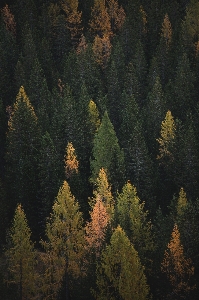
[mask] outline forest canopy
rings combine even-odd
[[[0,226],[0,294],[3,299],[52,299],[119,299],[129,300],[140,299],[198,299],[199,285],[199,62],[199,2],[195,0],[154,1],[132,0],[13,0],[1,2],[0,7]]]

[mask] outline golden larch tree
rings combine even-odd
[[[107,10],[110,18],[111,26],[111,30],[114,34],[118,32],[122,27],[124,23],[126,16],[125,12],[122,6],[119,7],[118,2],[119,1],[114,0],[110,0],[108,1],[107,2]]]
[[[105,241],[106,231],[110,218],[104,205],[101,199],[100,195],[98,195],[94,206],[92,211],[90,212],[90,216],[91,220],[90,221],[86,223],[86,227],[85,228],[86,234],[87,250],[90,252],[94,253],[96,257],[99,257],[101,253],[101,249],[104,242]]]
[[[82,25],[82,12],[79,12],[78,9],[78,4],[79,6],[78,0],[64,0],[62,3],[62,8],[65,13],[66,17],[66,26],[69,30],[70,31],[71,39],[73,46],[77,46],[81,37],[83,28]]]
[[[163,273],[165,273],[167,277],[170,282],[172,288],[171,292],[174,296],[176,300],[179,297],[185,298],[194,287],[191,283],[191,280],[194,274],[194,268],[190,259],[186,259],[184,255],[183,247],[180,240],[180,233],[176,224],[175,223],[173,230],[170,241],[165,252],[163,261],[161,265],[161,269]]]
[[[77,174],[78,173],[78,169],[79,163],[77,159],[76,153],[75,152],[75,148],[73,146],[72,142],[69,142],[66,148],[65,163],[65,174],[67,179],[70,178],[73,174]]]
[[[101,37],[98,35],[96,35],[93,44],[93,51],[96,62],[100,65],[103,69],[106,68],[111,52],[112,45],[111,44],[110,40],[109,35],[103,35],[103,37]]]
[[[82,275],[83,256],[85,247],[85,243],[82,214],[79,210],[79,205],[75,198],[71,193],[68,183],[65,180],[59,191],[52,209],[52,213],[46,224],[46,241],[41,241],[42,244],[45,250],[45,254],[43,258],[46,268],[43,280],[44,284],[43,285],[44,289],[43,293],[46,295],[46,299],[56,299],[59,291],[64,281],[66,292],[68,295],[69,287],[69,276],[70,274],[70,279],[78,277]]]
[[[160,134],[161,136],[157,141],[159,144],[159,154],[157,157],[157,159],[162,159],[167,157],[171,159],[172,161],[173,157],[172,150],[174,144],[175,138],[175,134],[176,128],[174,119],[171,113],[171,111],[167,111],[164,121],[162,121]]]
[[[111,25],[110,17],[108,13],[107,8],[105,5],[105,1],[95,1],[94,5],[91,12],[91,18],[89,24],[91,33],[95,36],[97,35],[101,38],[105,35],[108,37],[112,36]]]
[[[101,168],[98,176],[95,183],[95,188],[93,192],[94,197],[91,199],[90,200],[90,206],[93,208],[98,198],[99,197],[100,197],[106,209],[108,214],[109,214],[110,218],[113,216],[114,210],[114,200],[111,191],[111,187],[108,181],[107,175],[105,169],[103,168]]]

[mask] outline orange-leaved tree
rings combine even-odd
[[[191,291],[195,288],[191,281],[194,274],[194,268],[190,259],[185,258],[184,253],[183,247],[180,240],[180,233],[177,225],[175,223],[172,234],[170,242],[168,244],[166,252],[165,250],[164,258],[162,262],[161,267],[162,272],[166,274],[166,276],[170,282],[171,288],[170,292],[168,296],[174,299],[182,298],[186,299]]]

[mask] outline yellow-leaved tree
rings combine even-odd
[[[57,299],[58,293],[64,283],[66,298],[69,294],[70,284],[69,278],[76,278],[82,276],[82,262],[84,251],[85,238],[84,237],[83,221],[82,214],[79,210],[79,206],[73,195],[72,195],[68,184],[65,180],[59,191],[55,202],[53,206],[52,213],[46,225],[46,241],[41,242],[45,250],[45,255],[43,255],[43,260],[46,268],[43,280],[44,280],[43,287],[43,293],[47,299]]]
[[[23,209],[20,203],[16,208],[12,227],[10,231],[8,243],[8,248],[5,253],[7,268],[6,278],[6,282],[14,289],[16,289],[16,293],[21,300],[30,299],[36,299],[39,295],[37,287],[38,279],[38,275],[36,271],[36,264],[37,262],[36,257],[36,253],[34,249],[34,245],[31,239],[31,232],[27,222],[26,216]]]
[[[75,152],[75,148],[73,146],[72,142],[68,142],[68,144],[66,148],[65,163],[65,174],[67,179],[71,177],[73,174],[77,174],[78,173],[78,169],[79,163],[77,159],[76,153]]]
[[[176,128],[174,119],[171,113],[171,111],[167,111],[165,118],[162,122],[161,126],[161,130],[160,133],[161,137],[157,139],[157,140],[159,144],[159,154],[157,157],[160,161],[161,162],[163,163],[165,159],[173,160],[173,150],[175,139],[175,134]]]
[[[94,207],[98,198],[99,197],[100,197],[102,202],[108,213],[110,218],[113,217],[114,209],[114,200],[111,191],[111,187],[108,181],[107,175],[105,169],[103,168],[101,168],[99,172],[99,174],[96,180],[94,189],[93,193],[94,197],[91,199],[90,200],[90,206],[93,207]]]
[[[118,226],[113,233],[111,237],[110,244],[103,250],[100,263],[97,269],[97,290],[93,292],[95,299],[117,299],[132,300],[130,299],[139,300],[147,300],[149,293],[149,288],[146,277],[144,273],[144,268],[141,263],[137,252],[120,226]]]

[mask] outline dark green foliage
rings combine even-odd
[[[149,156],[144,137],[142,128],[141,123],[139,119],[139,113],[138,106],[133,95],[129,97],[124,90],[122,97],[122,118],[120,130],[120,138],[121,144],[124,150],[125,157],[126,175],[127,179],[131,181],[136,187],[140,195],[144,201],[146,201],[148,207],[152,208],[155,203],[151,203],[152,197],[152,188],[153,190],[152,181],[153,172],[152,167],[152,162]]]
[[[41,145],[40,152],[38,156],[38,173],[40,189],[39,188],[40,208],[41,213],[40,218],[41,225],[45,225],[45,220],[49,215],[56,195],[57,195],[60,184],[60,179],[62,174],[60,174],[58,155],[56,149],[50,136],[47,131],[41,138]]]
[[[5,132],[7,128],[6,123],[6,115],[5,108],[1,99],[0,100],[0,167],[0,172],[1,176],[2,176],[4,169],[4,161],[5,141],[6,137]],[[6,109],[9,110],[9,107]]]
[[[118,75],[117,69],[115,63],[112,59],[110,67],[108,71],[107,80],[107,96],[108,104],[107,106],[110,118],[111,121],[116,131],[117,132],[118,132],[118,128],[120,124],[120,120],[121,102],[121,92]]]
[[[37,173],[38,156],[40,144],[40,138],[36,115],[23,87],[21,87],[18,94],[9,120],[7,137],[6,156],[6,180],[9,203],[9,207],[12,215],[14,207],[18,203],[22,203],[27,213],[31,226],[34,226],[34,234],[37,228],[38,202],[37,196],[38,192],[38,171]]]
[[[154,83],[151,90],[148,94],[146,106],[144,108],[144,126],[148,145],[150,153],[155,157],[158,151],[158,145],[156,140],[159,134],[160,126],[161,128],[161,123],[166,113],[166,105],[163,91],[159,76],[157,76],[154,81]]]
[[[167,86],[166,89],[166,97],[169,106],[175,116],[176,117],[183,121],[185,121],[188,113],[193,111],[194,109],[195,97],[194,84],[195,80],[194,75],[191,69],[190,62],[185,52],[183,54],[179,56],[178,60],[178,64],[176,69],[174,82],[170,81]]]
[[[0,298],[13,300],[17,297],[17,288],[6,288],[1,277],[7,270],[3,249],[6,233],[17,204],[22,202],[34,239],[38,241],[40,234],[44,239],[44,223],[50,216],[54,199],[62,182],[66,180],[79,203],[79,207],[82,212],[84,226],[89,220],[89,202],[94,203],[100,194],[103,204],[109,199],[107,206],[111,220],[105,240],[109,245],[111,236],[120,221],[147,270],[147,278],[152,294],[150,299],[165,299],[168,295],[166,282],[161,270],[161,264],[175,222],[179,229],[186,258],[190,257],[195,267],[195,283],[199,282],[198,238],[199,159],[199,4],[197,0],[153,0],[50,0],[8,0],[8,5],[2,0],[0,4],[0,223],[1,227],[0,242]],[[70,280],[70,299],[91,299],[90,287],[96,290],[96,277],[91,275],[96,272],[96,261],[91,262],[90,272],[85,268],[90,258],[84,255],[83,277]],[[141,200],[139,206],[142,217],[136,219],[140,230],[132,232],[132,206],[125,205],[127,199],[131,198],[123,186],[128,179],[135,188]],[[35,295],[35,299],[47,299],[44,294],[48,295],[44,271],[51,275],[49,256],[37,245],[39,263],[36,270],[41,274],[39,285],[42,289]],[[98,296],[104,299],[120,299],[124,297],[105,273],[105,269],[102,265],[98,271],[99,287],[105,288],[108,294],[103,291]],[[146,217],[152,220],[150,229],[154,238],[153,251],[144,246]],[[56,298],[61,300],[67,298],[67,285],[61,281],[69,279],[61,275],[59,289]],[[71,169],[66,167],[66,154],[68,145],[75,149],[76,163],[71,159]],[[186,205],[180,208],[178,194],[182,190],[186,192]],[[126,268],[126,273],[116,271],[131,282],[131,269]],[[196,292],[190,296],[192,300],[198,299],[199,287],[196,283]],[[118,205],[126,208],[120,211],[119,222],[117,212]],[[101,14],[103,22],[98,19],[96,7]],[[131,293],[127,299],[134,299],[135,295]],[[125,252],[122,244],[117,247]],[[48,276],[47,281],[50,284],[52,278]],[[138,231],[139,239],[134,239]],[[57,275],[61,269],[58,264]],[[99,230],[97,221],[95,228]],[[145,215],[144,207],[148,210]]]
[[[6,29],[6,25],[4,23],[2,19],[2,16],[0,14],[0,66],[1,64],[0,71],[0,82],[1,98],[5,106],[13,103],[13,100],[15,96],[16,91],[13,87],[14,80],[13,76],[14,74],[13,70],[17,61],[18,50],[18,46],[15,38],[10,31]]]
[[[101,124],[94,138],[94,143],[91,160],[90,162],[92,175],[91,176],[91,183],[95,183],[96,180],[100,170],[103,166],[107,173],[108,179],[113,187],[114,192],[121,188],[121,186],[124,182],[124,156],[123,152],[120,148],[117,137],[115,133],[114,128],[108,116],[106,111],[103,117]]]

